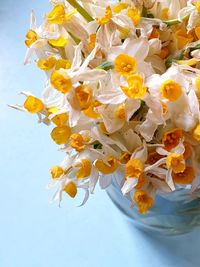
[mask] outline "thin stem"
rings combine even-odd
[[[95,68],[97,69],[101,69],[106,70],[113,69],[114,67],[113,63],[111,62],[105,61],[107,62],[105,62]]]
[[[69,4],[75,8],[85,19],[89,22],[94,20],[90,14],[75,0],[66,0]]]

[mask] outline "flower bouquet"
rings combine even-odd
[[[94,191],[97,182],[103,190],[113,186],[121,193],[119,205],[128,199],[130,206],[135,207],[130,212],[138,211],[137,218],[145,218],[155,208],[157,196],[171,197],[170,203],[161,205],[160,210],[165,210],[167,205],[176,206],[176,201],[187,203],[199,200],[200,175],[200,112],[199,108],[200,90],[200,1],[172,0],[126,0],[118,1],[92,0],[51,0],[52,10],[45,15],[41,26],[37,28],[34,11],[31,15],[31,23],[25,43],[28,48],[25,59],[25,64],[29,64],[34,53],[37,57],[36,66],[45,73],[47,78],[41,99],[28,92],[21,92],[25,97],[25,104],[12,107],[38,116],[38,121],[52,127],[50,135],[64,155],[63,162],[52,167],[50,171],[52,178],[49,186],[56,186],[57,190],[53,198],[60,203],[64,194],[74,198],[79,190],[84,189],[85,195],[82,206]],[[197,206],[200,214],[200,201]]]

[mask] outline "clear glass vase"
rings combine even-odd
[[[116,181],[115,176],[112,183],[107,189],[107,192],[109,196],[114,203],[131,222],[138,228],[147,232],[154,232],[154,234],[173,235],[177,235],[186,233],[190,232],[195,228],[200,226],[200,191],[192,194],[189,193],[189,189],[179,189],[173,192],[165,194],[157,194],[155,198],[155,202],[153,208],[150,209],[147,214],[143,215],[138,213],[137,207],[132,207],[132,202],[130,198],[123,195],[119,186]]]

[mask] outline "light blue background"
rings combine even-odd
[[[32,7],[40,18],[45,11],[51,10],[47,0],[37,0],[33,1],[23,0],[16,1],[12,0],[1,0],[0,7],[0,125],[0,226],[0,267],[63,267],[73,266],[77,267],[128,266],[140,267],[144,266],[153,267],[200,267],[200,230],[180,237],[158,238],[146,235],[129,225],[124,218],[107,197],[106,193],[97,189],[95,194],[83,208],[76,208],[77,203],[66,196],[62,204],[62,209],[48,203],[53,192],[45,189],[49,176],[48,169],[53,165],[59,163],[63,154],[56,151],[56,147],[49,137],[50,128],[38,125],[36,117],[9,109],[6,103],[22,103],[24,99],[16,94],[22,90],[30,90],[39,96],[44,84],[44,75],[33,66],[24,67],[22,63],[26,49],[23,43],[25,34],[29,27],[29,15]]]

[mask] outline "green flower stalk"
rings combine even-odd
[[[94,20],[90,14],[75,0],[66,0],[69,4],[75,8],[88,22],[90,22]]]

